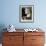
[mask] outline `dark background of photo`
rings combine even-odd
[[[30,19],[28,20],[32,19],[32,7],[28,7],[30,11],[31,16],[29,18],[27,17],[26,16],[28,15],[26,14],[25,13],[25,8],[22,8],[22,18],[24,21],[24,17],[25,17],[27,18],[25,19]]]

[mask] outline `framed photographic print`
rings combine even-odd
[[[28,23],[29,22],[34,22],[34,5],[20,5],[19,10],[19,18],[20,22]]]

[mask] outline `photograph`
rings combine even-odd
[[[33,18],[34,14],[33,11],[34,13],[34,8],[33,7],[35,6],[31,5],[20,5],[20,11],[19,9],[20,15],[19,13],[20,17],[20,22],[33,22]]]

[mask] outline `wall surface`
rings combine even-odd
[[[46,20],[45,22],[46,18],[46,0],[0,0],[0,32],[2,28],[6,27],[10,24],[12,24],[16,27],[14,28],[21,28],[19,29],[28,28],[38,28],[36,27],[42,28],[46,33]],[[19,5],[34,5],[34,23],[20,23],[19,20],[19,15],[20,17],[19,12]]]
[[[0,0],[0,26],[2,23],[2,26],[6,26],[10,24],[12,24],[17,28],[27,28],[31,27],[29,28],[34,27],[40,27],[38,26],[45,28],[46,28],[46,20],[45,22],[46,18],[46,7],[45,3],[46,5],[46,0]],[[19,5],[34,5],[34,23],[23,23],[19,22],[19,15],[20,17],[19,12]]]

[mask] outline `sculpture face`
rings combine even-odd
[[[30,9],[29,8],[25,8],[25,14],[29,14],[30,13]]]

